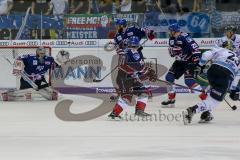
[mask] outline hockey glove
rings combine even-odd
[[[181,47],[170,47],[168,48],[170,56],[173,57],[177,56],[182,54],[183,52]]]
[[[139,52],[141,52],[143,48],[143,46],[141,46],[136,50]]]
[[[233,101],[235,101],[239,100],[240,92],[239,88],[235,89],[237,90],[231,90],[229,96]]]
[[[155,39],[155,35],[153,30],[149,30],[147,36],[149,40],[151,40]]]
[[[157,75],[155,71],[153,69],[149,68],[148,71],[148,73],[149,81],[154,82],[157,80]]]
[[[155,82],[157,78],[157,74],[156,73],[153,69],[149,68],[147,68],[146,72],[143,74],[139,75],[139,79],[142,81],[147,80],[147,79],[152,82]]]
[[[191,59],[191,63],[195,64],[199,63],[201,55],[201,52],[197,50],[193,52],[192,55]]]
[[[197,65],[194,70],[194,78],[197,78],[198,75],[202,74],[205,67],[205,65],[201,66],[198,64]]]

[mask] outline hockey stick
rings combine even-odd
[[[174,83],[172,83],[159,79],[156,80],[162,82],[169,84],[170,85],[174,85],[188,89],[193,90],[191,91],[203,92],[203,90],[193,89],[190,88],[186,86]],[[224,100],[227,104],[232,110],[236,110],[237,108],[237,106],[235,105],[232,106],[224,97]],[[207,90],[210,88],[208,87],[206,88],[209,88],[205,90]]]
[[[165,83],[170,85],[174,85],[180,87],[194,91],[201,92],[203,92],[203,90],[193,89],[195,88],[190,88],[186,86],[179,84],[175,83],[171,83],[167,81],[159,79],[156,79],[157,81]]]
[[[108,76],[114,71],[115,71],[118,66],[119,65],[116,66],[107,74],[101,79],[93,79],[93,82],[100,82],[106,78]],[[144,47],[141,46],[143,45],[149,40],[147,39],[143,41],[138,49],[139,50],[140,50]]]
[[[93,82],[101,82],[102,81],[107,77],[114,71],[118,68],[118,65],[116,66],[107,74],[101,79],[93,79]]]
[[[224,97],[224,100],[227,104],[232,110],[236,110],[237,108],[237,106],[235,105],[232,106]]]

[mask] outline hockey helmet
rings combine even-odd
[[[125,19],[117,19],[116,24],[116,25],[126,27],[127,25],[127,20]]]
[[[235,26],[231,25],[229,26],[227,26],[224,28],[225,32],[231,32],[235,33],[237,29],[236,28]]]
[[[174,23],[172,24],[168,27],[168,29],[169,31],[180,32],[180,27],[178,23]]]
[[[137,36],[134,36],[130,37],[128,41],[128,45],[129,47],[133,47],[136,48],[140,46],[140,40]]]

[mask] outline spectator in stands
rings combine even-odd
[[[163,10],[162,8],[163,12],[164,12],[168,13],[173,14],[179,13],[182,14],[186,12],[189,12],[189,8],[188,6],[190,2],[191,4],[191,1],[188,1],[188,3],[183,3],[183,0],[165,0],[164,2],[163,0],[161,7],[162,5]]]
[[[202,0],[194,0],[194,2],[192,12],[200,12],[201,10],[201,8]]]
[[[69,5],[68,0],[51,0],[49,3],[49,7],[46,13],[46,15],[50,15],[52,13],[55,18],[56,21],[63,21],[64,15],[68,13],[69,9]],[[61,30],[50,30],[50,34],[53,39],[54,36],[54,38],[56,37],[58,39],[62,39],[64,35],[63,36],[64,31],[63,29]]]
[[[85,7],[89,5],[87,1],[83,0],[77,0],[79,1],[73,0],[71,0],[70,11],[71,14],[79,14],[86,13],[88,11],[88,7]]]
[[[121,0],[120,9],[121,13],[131,13],[132,9],[132,0]]]
[[[146,6],[146,10],[147,12],[156,11],[161,12],[161,0],[144,0],[147,1]]]
[[[97,0],[88,0],[88,11],[87,12],[88,14],[93,13],[99,13],[99,4]]]
[[[13,0],[0,0],[0,15],[8,15],[13,7]]]
[[[31,5],[32,9],[31,7],[32,14],[39,14],[43,13],[42,14],[46,13],[48,8],[48,2],[49,4],[50,0],[29,0],[32,2]]]
[[[114,1],[110,0],[100,0],[99,7],[100,13],[110,13],[114,12],[112,7],[113,7],[114,4],[116,8],[116,2],[113,0]],[[116,14],[116,11],[115,12]]]
[[[68,0],[51,0],[49,3],[49,7],[46,13],[46,15],[50,15],[51,13],[52,12],[54,16],[59,16],[63,18],[64,14],[67,14],[69,9],[69,5]]]
[[[25,0],[13,0],[13,7],[11,12],[14,14],[25,14],[28,8],[31,7],[31,1]]]
[[[144,8],[145,4],[144,5],[145,0],[139,0],[137,1],[133,1],[132,4],[133,8],[132,6],[132,12],[135,13],[143,13],[146,11],[142,8]]]
[[[9,40],[10,38],[10,36],[11,34],[9,29],[0,29],[0,40]]]
[[[170,0],[166,0],[162,2],[161,3],[162,9],[164,13],[175,14],[178,12],[177,6],[178,6],[176,1],[175,3]]]
[[[185,1],[185,4],[184,2],[183,4],[184,0],[177,0],[178,13],[179,12],[181,14],[183,14],[187,12],[191,12],[190,11],[189,7],[190,9],[192,5],[192,1]]]

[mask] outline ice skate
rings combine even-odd
[[[114,113],[116,112],[112,112],[107,116],[112,120],[122,120],[122,117],[118,115],[118,116]]]
[[[152,115],[150,114],[149,114],[143,111],[144,110],[136,109],[135,114],[136,116],[143,117],[147,117]]]
[[[184,124],[187,125],[191,123],[192,121],[192,117],[193,119],[194,114],[196,114],[196,108],[198,108],[198,107],[196,104],[195,106],[187,108],[187,109],[184,113],[183,118]]]
[[[162,103],[162,108],[174,108],[175,106],[175,100],[174,99],[172,100],[167,100],[162,102],[161,105]]]
[[[200,119],[199,123],[208,123],[214,119],[213,115],[210,113],[212,112],[206,111],[202,113]]]

